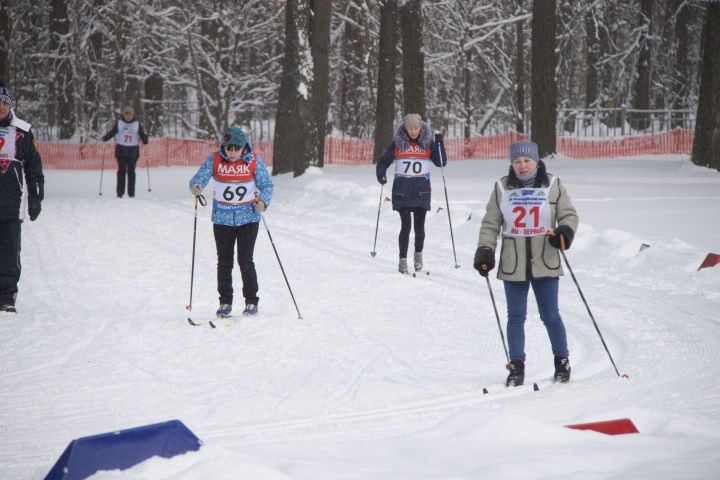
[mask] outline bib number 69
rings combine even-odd
[[[229,202],[241,202],[247,193],[247,188],[244,186],[238,186],[233,189],[231,186],[227,186],[223,192],[223,199]]]

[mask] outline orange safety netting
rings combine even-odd
[[[596,139],[586,139],[567,137],[558,137],[558,153],[573,158],[633,156],[651,154],[691,154],[693,138],[693,131],[678,129],[674,131],[649,135]],[[89,170],[115,167],[114,142],[93,144],[39,143],[39,150],[45,169],[78,169]],[[217,149],[218,142],[164,137],[157,139],[152,139],[148,145],[141,145],[139,166],[161,167],[174,166],[199,166],[209,154]],[[496,135],[461,139],[454,138],[445,140],[446,151],[449,160],[474,159],[495,159],[507,157],[509,144],[517,140],[528,139],[527,135],[513,132]],[[358,165],[369,165],[373,163],[373,140],[340,139],[327,137],[325,144],[325,166]],[[273,142],[256,142],[254,147],[263,157],[267,165],[272,165],[273,155]]]

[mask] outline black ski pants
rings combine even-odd
[[[235,247],[237,250],[238,262],[243,284],[242,290],[245,303],[257,305],[259,300],[257,293],[258,289],[257,276],[253,258],[255,243],[258,233],[260,223],[256,222],[234,227],[216,224],[213,225],[213,229],[218,259],[217,276],[219,299],[219,304],[233,304],[232,273]]]
[[[18,289],[18,283],[21,271],[20,255],[21,245],[21,222],[18,218],[8,220],[0,220],[0,306],[9,305],[15,305],[15,300]]]
[[[118,197],[122,197],[125,193],[126,177],[127,175],[127,192],[129,197],[134,197],[135,193],[135,187],[136,175],[135,171],[138,158],[139,157],[116,156],[118,164],[116,191]]]
[[[414,240],[415,252],[422,252],[424,246],[425,232],[424,228],[427,209],[420,207],[400,207],[398,210],[401,220],[401,228],[399,236],[399,254],[400,258],[407,258],[409,242],[409,237],[411,226],[411,216],[412,214],[415,235]]]

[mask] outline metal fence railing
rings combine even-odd
[[[605,138],[632,135],[654,134],[671,131],[675,129],[694,130],[695,124],[695,111],[690,109],[680,110],[665,109],[643,110],[625,108],[621,108],[567,109],[563,108],[558,110],[557,128],[558,136]]]

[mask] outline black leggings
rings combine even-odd
[[[402,207],[398,209],[401,220],[401,228],[399,236],[399,254],[400,258],[407,258],[409,242],[409,237],[411,225],[411,212],[414,218],[415,248],[415,252],[422,252],[424,244],[425,234],[424,226],[425,224],[425,218],[427,210],[421,207]]]
[[[237,249],[237,258],[243,283],[242,290],[245,303],[257,305],[259,299],[257,295],[258,288],[257,277],[253,256],[255,243],[260,223],[254,222],[235,227],[217,224],[213,225],[214,234],[218,259],[217,276],[219,299],[219,304],[233,304],[232,270],[235,249]]]

